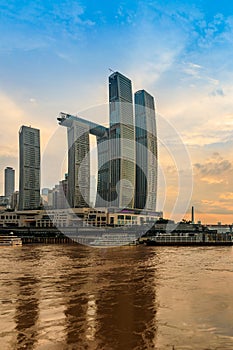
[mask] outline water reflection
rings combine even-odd
[[[16,308],[15,319],[17,335],[17,342],[15,348],[19,350],[24,349],[33,350],[37,339],[37,331],[38,309],[39,304],[38,295],[38,279],[33,277],[22,277],[18,279],[18,299],[16,303]]]
[[[101,348],[114,349],[154,349],[156,305],[155,296],[156,289],[154,271],[144,270],[141,266],[148,266],[149,257],[142,256],[142,251],[136,249],[131,256],[132,260],[128,258],[127,251],[122,251],[121,256],[113,255],[111,261],[111,269],[99,273],[99,278],[103,284],[102,288],[99,292],[97,301],[99,318],[97,336],[100,341]]]
[[[96,320],[97,310],[97,306],[96,302],[95,297],[93,294],[89,294],[88,297],[87,308],[86,321],[87,319],[86,336],[87,340],[93,341],[95,340],[96,326],[97,322]]]
[[[51,246],[30,246],[17,249],[3,249],[0,258],[0,348],[19,350],[25,349],[34,350],[90,350],[133,350],[154,349],[158,350],[185,349],[199,350],[210,349],[233,350],[233,318],[232,314],[233,272],[233,256],[231,248],[211,249],[132,247],[106,250],[72,246]]]
[[[130,255],[128,249],[114,249],[110,251],[105,251],[87,248],[85,252],[85,260],[74,250],[70,256],[70,262],[73,267],[67,274],[62,276],[62,281],[61,285],[65,296],[64,301],[66,305],[65,315],[66,319],[66,344],[70,346],[73,345],[75,349],[122,349],[153,349],[155,340],[155,317],[156,311],[154,273],[154,269],[148,269],[145,274],[145,267],[151,257],[145,255],[141,250],[136,248],[134,252],[130,247]],[[77,267],[77,258],[79,258],[79,262]],[[69,292],[66,291],[69,284]]]
[[[15,324],[15,342],[12,348],[19,350],[24,349],[33,350],[37,342],[38,330],[39,306],[40,298],[39,277],[37,273],[36,265],[40,262],[40,252],[36,250],[30,250],[28,255],[22,254],[22,250],[15,250],[15,261],[17,272],[13,281],[16,295],[15,302],[15,314],[14,318]]]

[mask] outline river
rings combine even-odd
[[[145,349],[170,350],[198,350],[233,349],[233,247],[148,247],[142,246],[101,249],[75,245],[25,245],[21,247],[0,247],[0,349],[53,350],[95,350],[141,350]]]

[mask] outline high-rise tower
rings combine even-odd
[[[110,148],[109,137],[109,131],[110,130],[106,129],[106,133],[103,136],[97,137],[97,141],[98,163],[98,173],[97,188],[96,203],[96,207],[108,207],[110,202],[110,151],[109,146]]]
[[[148,210],[151,211],[156,211],[157,184],[157,142],[156,125],[155,114],[154,97],[144,90],[140,90],[135,93],[135,123],[136,145],[136,176],[135,199],[135,208]]]
[[[40,206],[40,131],[37,129],[25,126],[21,126],[19,133],[19,166],[20,170],[19,179],[19,203],[18,210],[38,209]]]
[[[109,207],[119,209],[127,208],[132,209],[143,209],[147,211],[156,211],[157,183],[157,143],[154,98],[143,89],[135,93],[135,121],[134,119],[131,80],[117,71],[109,76],[109,112],[110,124],[109,128],[69,114],[61,113],[58,119],[60,125],[67,127],[69,148],[68,159],[68,199],[71,207],[81,207],[88,206],[90,194],[90,154],[89,134],[96,136],[98,159],[98,178],[96,202],[96,207]]]
[[[6,167],[5,170],[5,195],[6,197],[10,197],[14,192],[15,188],[15,170],[11,167]]]
[[[71,126],[68,130],[68,196],[68,200],[70,207],[76,208],[85,207],[89,207],[90,195],[90,158],[89,131],[89,127],[80,121],[73,121]]]
[[[115,72],[109,76],[109,97],[110,119],[110,129],[109,133],[110,145],[110,198],[111,206],[122,208],[126,207],[130,208],[134,208],[135,176],[135,136],[133,111],[132,94],[132,88],[131,81],[126,77],[118,72]]]
[[[67,127],[68,143],[68,201],[71,208],[89,207],[90,201],[90,144],[89,133],[97,137],[98,152],[99,160],[102,152],[99,146],[100,140],[107,140],[108,131],[105,127],[81,118],[79,117],[64,113],[60,113],[58,120],[60,125]],[[97,177],[102,179],[101,174]]]

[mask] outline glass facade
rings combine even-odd
[[[37,129],[25,126],[21,126],[19,133],[19,140],[20,162],[19,187],[19,204],[18,209],[21,210],[38,209],[40,206],[40,131]]]
[[[110,162],[109,155],[110,157],[109,146],[109,133],[107,132],[105,136],[101,137],[97,137],[97,141],[98,163],[98,177],[97,188],[96,203],[96,207],[108,207],[110,198]]]
[[[89,133],[97,137],[98,158],[98,163],[104,166],[99,168],[98,177],[98,184],[97,193],[100,192],[100,196],[97,195],[97,202],[101,207],[106,205],[105,200],[108,201],[109,185],[109,173],[108,168],[105,163],[108,158],[108,147],[104,141],[108,141],[108,129],[103,126],[84,119],[79,117],[64,113],[60,113],[58,120],[60,125],[67,127],[68,141],[68,200],[70,207],[75,208],[89,207],[90,199],[90,144]]]
[[[142,209],[150,211],[156,211],[157,181],[157,143],[155,113],[154,98],[144,90],[136,91],[135,96],[135,119],[134,116],[131,80],[120,73],[116,72],[109,76],[109,129],[103,126],[78,117],[63,113],[60,113],[59,124],[68,127],[68,143],[69,147],[68,160],[68,199],[71,207],[88,207],[90,192],[90,158],[89,133],[97,137],[98,173],[96,207],[110,207],[120,209],[126,208],[133,209]]]
[[[128,78],[117,72],[114,72],[109,78],[109,99],[110,121],[110,129],[109,133],[110,143],[110,200],[111,206],[119,208],[134,208],[135,173],[135,141],[134,120],[132,94],[132,86],[131,82]]]
[[[5,197],[9,197],[14,193],[15,189],[15,171],[12,167],[9,167],[5,168]]]
[[[90,199],[90,158],[89,133],[89,129],[88,125],[82,123],[81,121],[75,120],[68,129],[68,200],[70,207],[75,208],[88,207]]]
[[[135,208],[156,211],[157,183],[157,138],[155,114],[154,98],[144,90],[140,90],[135,93],[135,123],[136,145],[136,177],[135,200]]]

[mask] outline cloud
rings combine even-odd
[[[42,129],[43,134],[49,134],[51,131],[51,127],[49,121],[46,120],[47,116],[44,121],[40,113],[38,113],[39,106],[35,97],[27,98],[24,102],[22,101],[18,102],[15,98],[7,94],[0,90],[0,113],[1,117],[0,140],[0,156],[14,156],[18,155],[18,131],[22,125],[31,125],[34,127]],[[54,117],[54,125],[56,125],[56,120]],[[44,135],[41,135],[42,140]]]
[[[173,123],[180,132],[185,143],[189,145],[204,145],[225,142],[232,140],[233,136],[233,117],[232,113],[233,107],[233,90],[229,85],[225,83],[223,88],[218,88],[213,90],[213,86],[210,84],[202,85],[198,85],[194,88],[187,87],[183,86],[172,95],[171,91],[169,91],[169,100],[172,103],[167,103],[167,98],[163,97],[164,101],[162,100],[159,105],[160,109],[167,118],[171,119]],[[209,94],[210,90],[214,91],[215,98]]]
[[[224,97],[225,96],[224,92],[222,88],[218,88],[214,90],[209,94],[212,96],[219,96]]]
[[[3,0],[1,4],[1,13],[3,18],[10,20],[12,20],[17,23],[31,23],[35,24],[35,20],[37,21],[36,24],[40,23],[43,28],[50,23],[54,22],[54,25],[59,22],[61,25],[66,23],[81,23],[90,25],[94,24],[90,21],[83,21],[79,18],[84,14],[84,8],[77,1],[71,0],[66,0],[59,3],[55,2],[43,2],[36,0],[28,4],[27,2],[24,4],[16,1],[11,2]]]
[[[116,19],[120,21],[121,24],[125,24],[125,23],[133,25],[135,24],[136,16],[136,12],[131,9],[129,10],[124,4],[124,7],[121,3],[117,10],[117,12],[115,16]]]
[[[84,7],[74,0],[69,1],[67,0],[59,3],[53,2],[48,2],[34,1],[29,3],[9,2],[3,1],[0,6],[0,29],[1,51],[8,52],[17,49],[29,51],[37,49],[45,49],[49,47],[56,47],[59,41],[59,48],[61,45],[61,40],[70,39],[75,41],[83,39],[83,34],[86,29],[94,27],[96,23],[90,18],[88,18]],[[7,31],[4,29],[9,26],[11,29]]]
[[[206,85],[215,86],[219,85],[219,80],[214,78],[210,76],[209,67],[206,67],[203,65],[198,64],[190,62],[185,62],[185,61],[180,64],[178,62],[177,66],[180,71],[181,81],[188,82],[189,82],[189,86],[196,87],[196,86],[201,84],[205,87]],[[216,88],[216,91],[219,92],[222,90],[220,88]]]
[[[200,47],[204,48],[208,48],[215,44],[215,45],[220,43],[226,40],[226,36],[225,33],[233,32],[231,26],[229,26],[228,17],[224,17],[223,14],[219,13],[213,17],[212,21],[206,22],[202,21],[200,27],[198,43]]]
[[[37,100],[35,98],[31,98],[29,99],[30,103],[35,104],[37,103]]]
[[[232,217],[229,215],[233,213],[232,191],[231,190],[233,186],[233,163],[230,151],[228,160],[225,153],[222,148],[223,153],[219,152],[219,146],[213,147],[200,146],[197,150],[192,149],[192,157],[193,157],[204,160],[194,163],[194,188],[192,201],[198,213],[203,213],[197,217],[202,219],[206,216],[205,222],[213,222],[213,218],[215,217],[214,221],[223,221],[228,223],[232,222]],[[207,156],[209,153],[209,157],[203,159],[203,155]]]
[[[193,62],[188,62],[186,65],[184,62],[184,65],[183,72],[188,75],[190,75],[195,78],[200,78],[201,76],[201,72],[203,69],[203,67],[197,64],[191,63]]]
[[[61,109],[73,113],[83,107],[107,100],[107,91],[105,83],[98,85],[102,74],[107,74],[107,67],[112,66],[131,78],[135,89],[145,88],[154,96],[160,113],[175,125],[185,143],[190,147],[195,173],[195,187],[193,199],[204,213],[212,209],[216,203],[215,210],[224,210],[223,205],[224,200],[230,202],[233,174],[232,142],[233,138],[233,90],[232,85],[233,19],[219,14],[213,16],[204,8],[198,8],[199,2],[192,4],[168,1],[139,2],[133,6],[121,2],[115,5],[109,3],[102,7],[100,13],[98,3],[81,2],[73,0],[43,2],[36,0],[32,2],[8,0],[2,0],[0,17],[1,47],[7,50],[18,49],[22,51],[38,50],[32,53],[24,52],[19,55],[14,53],[2,57],[4,77],[1,82],[8,81],[8,93],[0,93],[1,130],[0,135],[0,154],[7,156],[1,159],[1,164],[5,164],[18,154],[18,129],[21,124],[30,124],[41,129],[42,144],[45,143],[52,126],[56,124],[56,115]],[[176,197],[173,186],[177,185],[177,174],[172,157],[165,157],[160,148],[159,161],[163,166],[169,192],[166,196]],[[170,148],[177,152],[173,141],[165,129]],[[187,162],[182,160],[182,165],[187,166]],[[79,43],[86,40],[87,44]],[[22,75],[17,80],[20,71]],[[201,199],[208,201],[200,203]],[[30,71],[29,60],[32,64]]]
[[[198,172],[200,176],[213,176],[215,177],[221,175],[231,169],[232,169],[232,164],[229,160],[225,160],[216,152],[215,152],[212,159],[207,161],[204,163],[195,163],[194,166]],[[221,178],[220,181],[221,183]]]
[[[217,213],[222,214],[220,213],[229,214],[233,214],[233,205],[229,205],[229,203],[228,202],[224,202],[219,200],[205,200],[207,199],[201,201],[201,203],[205,208],[205,206],[209,208],[209,213]]]
[[[15,154],[17,147],[16,148],[17,142],[17,131],[20,127],[21,123],[25,118],[25,113],[22,108],[18,105],[8,96],[0,91],[0,112],[1,118],[0,141],[0,154],[11,154]]]
[[[0,140],[0,192],[2,191],[3,187],[4,171],[4,167],[11,166],[16,169],[16,185],[18,182],[18,174],[17,170],[18,166],[18,131],[21,125],[25,123],[27,119],[27,115],[23,109],[9,96],[0,90],[0,113],[1,117]]]
[[[220,199],[225,199],[223,200],[228,201],[232,202],[233,198],[233,192],[228,192],[224,193],[220,195]]]
[[[201,179],[202,181],[207,183],[208,184],[215,184],[219,185],[224,183],[224,180],[222,179],[216,179],[209,177],[202,177]]]

